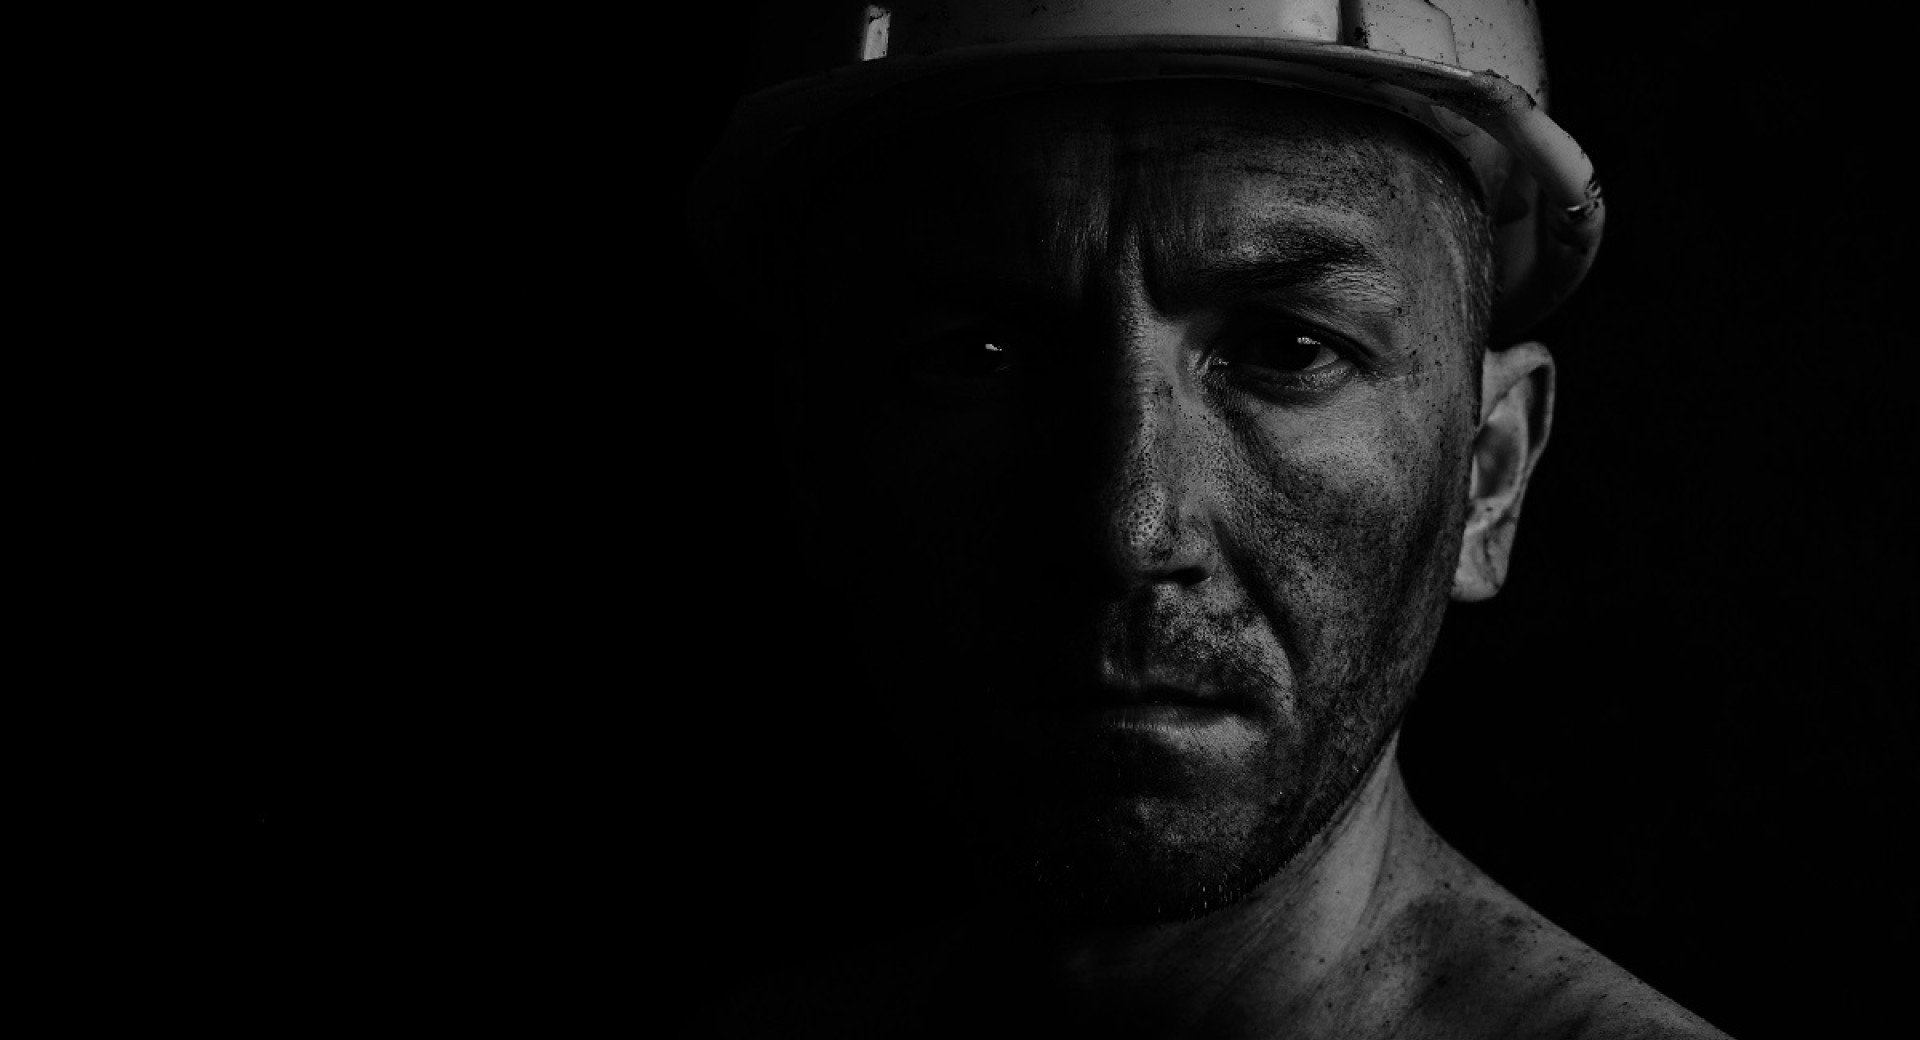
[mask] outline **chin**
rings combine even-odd
[[[1364,746],[1326,740],[1304,759],[1280,752],[1275,759],[1296,764],[1261,776],[1215,777],[1215,784],[1156,783],[1120,762],[1107,761],[1106,768],[1038,776],[1004,768],[991,772],[995,782],[973,789],[959,808],[971,836],[987,896],[1013,914],[1066,926],[1140,926],[1192,920],[1241,903],[1296,861],[1338,819],[1390,743],[1382,739]]]
[[[1043,812],[1028,811],[1019,833],[1004,832],[1005,815],[998,818],[997,833],[975,843],[989,898],[1022,916],[1070,926],[1137,926],[1196,919],[1245,899],[1286,866],[1324,825],[1288,808],[1255,809],[1214,805],[1190,805],[1137,797],[1109,799],[1102,805],[1054,806]],[[988,823],[976,817],[975,832]]]

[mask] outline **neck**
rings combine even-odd
[[[1396,737],[1331,826],[1285,868],[1243,900],[1195,920],[1135,927],[1067,930],[1026,927],[1018,945],[1029,953],[1018,968],[1041,1002],[1082,1027],[1098,1026],[1108,1035],[1179,1035],[1238,1010],[1250,1012],[1256,996],[1262,1015],[1312,993],[1340,970],[1344,954],[1365,946],[1365,938],[1422,872],[1395,868],[1395,852],[1431,846],[1431,833],[1413,810],[1395,761]],[[1005,934],[989,941],[1004,952]]]

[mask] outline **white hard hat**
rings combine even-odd
[[[1391,109],[1427,127],[1462,156],[1477,177],[1493,221],[1501,272],[1495,338],[1511,338],[1550,312],[1575,289],[1593,260],[1605,215],[1592,164],[1574,140],[1545,114],[1546,82],[1537,16],[1529,0],[1337,0],[896,0],[881,4],[778,4],[789,19],[804,18],[782,59],[803,74],[745,98],[695,187],[691,215],[696,230],[719,264],[767,217],[742,217],[773,180],[795,176],[781,158],[805,133],[851,113],[876,122],[1049,86],[1178,78],[1233,79],[1315,90]]]

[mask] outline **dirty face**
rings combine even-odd
[[[1222,83],[1091,90],[1016,99],[894,139],[848,164],[817,199],[797,271],[796,446],[820,572],[856,605],[844,641],[927,772],[959,808],[988,879],[1002,894],[1071,915],[1113,920],[1184,918],[1237,899],[1270,876],[1328,824],[1394,732],[1436,639],[1460,542],[1477,405],[1484,241],[1468,191],[1414,130],[1370,109],[1305,93]]]

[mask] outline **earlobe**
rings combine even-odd
[[[1451,596],[1457,601],[1470,602],[1491,598],[1504,583],[1527,483],[1545,445],[1551,428],[1554,381],[1553,360],[1543,344],[1529,341],[1483,355],[1481,421],[1473,443],[1466,522]]]

